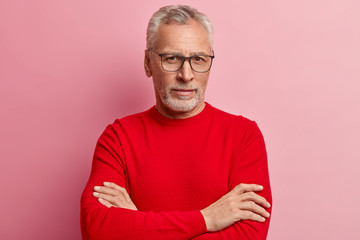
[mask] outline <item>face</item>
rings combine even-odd
[[[152,51],[146,51],[144,64],[146,75],[153,78],[153,82],[156,96],[156,108],[162,114],[169,117],[176,118],[189,117],[198,114],[204,108],[204,96],[210,72],[202,73],[197,73],[192,70],[188,61],[185,61],[183,66],[178,72],[168,72],[162,69],[161,64],[161,57]],[[209,39],[205,28],[200,24],[194,20],[189,20],[188,24],[181,24],[173,23],[160,25],[158,32],[158,37],[153,50],[160,54],[167,53],[178,54],[186,57],[201,54],[212,55]]]

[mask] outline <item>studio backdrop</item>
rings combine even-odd
[[[80,196],[89,176],[94,148],[98,138],[107,125],[124,116],[149,109],[155,102],[151,78],[146,77],[143,67],[146,25],[153,12],[162,6],[173,4],[189,4],[208,15],[214,26],[214,48],[215,56],[205,100],[223,110],[255,120],[262,131],[266,142],[273,195],[273,212],[268,236],[269,240],[339,239],[360,240],[359,217],[360,189],[359,185],[360,157],[360,2],[356,0],[291,0],[256,1],[236,0],[212,1],[174,1],[156,0],[148,1],[16,0],[12,1],[0,0],[0,182],[1,186],[0,223],[0,239],[7,240],[40,239],[62,240],[67,239],[80,239]]]

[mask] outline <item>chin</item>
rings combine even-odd
[[[179,99],[169,98],[163,99],[163,103],[170,109],[173,111],[178,112],[189,112],[196,108],[200,103],[201,102],[199,97],[197,96],[191,99]]]

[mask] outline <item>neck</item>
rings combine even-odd
[[[200,113],[204,109],[206,104],[203,102],[202,102],[199,104],[193,109],[187,112],[183,112],[173,111],[169,109],[163,107],[159,104],[158,103],[155,105],[155,109],[162,115],[168,118],[175,119],[184,119],[192,117]]]

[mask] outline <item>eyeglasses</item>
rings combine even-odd
[[[213,58],[216,56],[212,55],[194,55],[189,57],[185,57],[177,54],[160,54],[151,49],[148,49],[151,51],[155,53],[161,57],[161,65],[163,70],[170,72],[175,72],[180,70],[183,66],[185,61],[188,60],[191,68],[194,71],[200,73],[204,73],[209,71],[212,65]]]

